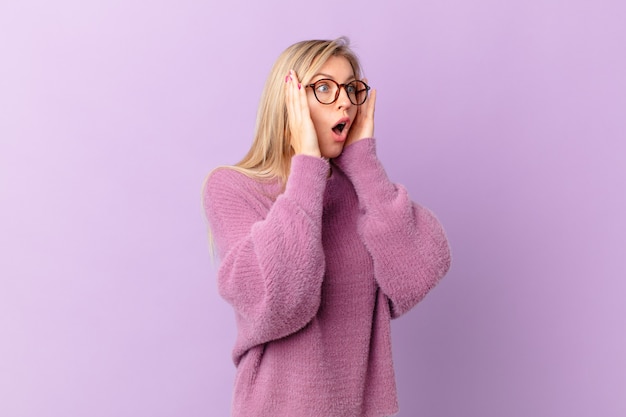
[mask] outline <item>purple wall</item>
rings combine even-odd
[[[420,306],[394,323],[394,347],[402,416],[567,416],[626,416],[626,226],[623,215],[626,210],[626,9],[624,1],[479,1],[409,2],[320,1],[316,3],[181,1],[17,1],[2,2],[0,11],[0,415],[10,417],[194,417],[227,415],[234,369],[229,356],[235,333],[231,308],[217,294],[200,205],[200,188],[204,175],[216,165],[236,162],[249,147],[261,88],[274,59],[288,45],[301,39],[349,35],[364,64],[370,82],[378,89],[377,128],[380,156],[393,180],[406,185],[414,199],[435,210],[446,227],[454,252],[453,270]]]

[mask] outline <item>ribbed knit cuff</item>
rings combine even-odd
[[[374,138],[366,138],[358,141],[345,148],[340,156],[334,160],[334,161],[350,179],[354,186],[358,194],[365,204],[373,203],[392,200],[396,192],[396,188],[394,184],[390,182],[385,171],[376,154],[376,142]]]
[[[310,217],[320,217],[323,204],[323,200],[329,169],[329,163],[326,159],[305,155],[297,155],[292,158],[290,174],[287,181],[284,195],[292,200],[307,212]]]

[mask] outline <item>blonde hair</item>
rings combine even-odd
[[[293,68],[303,86],[309,84],[313,77],[331,56],[341,56],[346,58],[349,62],[357,79],[361,77],[362,70],[356,54],[350,49],[348,37],[341,37],[334,40],[312,40],[299,42],[288,47],[277,59],[267,79],[261,98],[257,115],[255,137],[250,149],[244,158],[235,165],[230,167],[255,179],[268,179],[279,178],[284,185],[289,175],[291,159],[293,152],[285,99],[285,78],[289,70]]]

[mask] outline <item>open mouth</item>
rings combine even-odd
[[[332,128],[333,131],[339,135],[342,133],[345,128],[347,123],[345,122],[340,122]]]

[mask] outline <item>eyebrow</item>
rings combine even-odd
[[[311,78],[314,79],[315,79],[321,76],[325,78],[327,78],[336,81],[334,77],[328,74],[322,73],[317,73]],[[351,81],[356,80],[356,78],[354,74],[353,74],[345,81],[347,82]]]

